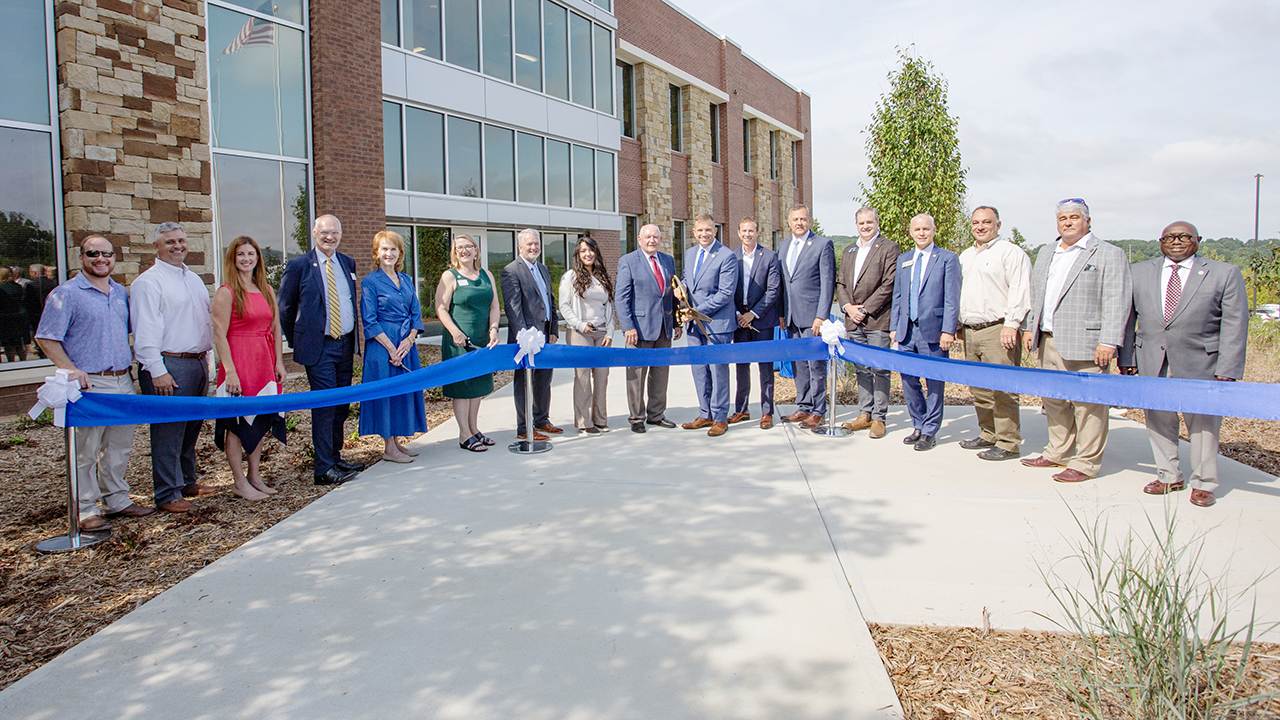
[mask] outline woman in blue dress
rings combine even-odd
[[[374,236],[373,256],[379,267],[363,279],[361,286],[361,314],[366,341],[362,382],[367,383],[411,372],[421,367],[416,344],[417,334],[424,329],[419,302],[413,281],[402,271],[404,263],[404,239],[395,232],[383,231]],[[384,460],[408,464],[418,453],[402,445],[400,437],[428,431],[422,390],[406,394],[362,402],[358,429],[361,435],[376,434],[385,439]]]

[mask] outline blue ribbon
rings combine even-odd
[[[907,353],[841,340],[841,356],[854,363],[942,381],[1037,396],[1121,406],[1225,416],[1280,420],[1280,384],[1226,382],[1065,372],[977,363]],[[483,349],[395,377],[349,387],[263,397],[228,398],[147,396],[88,393],[67,406],[66,420],[69,427],[157,423],[277,413],[391,397],[514,368],[515,344]],[[600,348],[557,344],[547,345],[538,353],[537,368],[613,367],[720,364],[827,359],[828,347],[819,337],[758,342],[661,349]]]

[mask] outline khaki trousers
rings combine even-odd
[[[655,367],[628,367],[625,374],[629,413],[629,423],[634,424],[648,421],[656,422],[665,418],[669,372],[669,366],[657,366]],[[634,344],[627,343],[627,348],[670,348],[673,340],[668,336],[653,341],[639,340]]]
[[[98,501],[102,500],[108,513],[121,511],[132,504],[125,476],[134,438],[135,425],[84,427],[76,429],[76,452],[79,512],[82,519],[100,513]],[[132,375],[125,374],[118,376],[90,375],[90,392],[108,394],[136,395]]]
[[[970,387],[982,438],[1007,451],[1017,452],[1021,443],[1020,424],[1020,402],[1017,394],[975,387]],[[1020,332],[1012,349],[1003,348],[1000,340],[1003,326],[999,324],[978,330],[964,329],[965,356],[968,361],[1015,366],[1020,365],[1022,348]]]
[[[1042,398],[1047,418],[1049,442],[1043,454],[1047,460],[1076,470],[1091,478],[1096,477],[1099,473],[1109,430],[1108,406],[1099,404],[1076,402],[1051,398]],[[1040,368],[1073,372],[1102,372],[1102,368],[1092,361],[1072,361],[1064,359],[1058,354],[1053,336],[1041,335],[1039,351]]]
[[[575,428],[582,429],[593,426],[599,428],[607,428],[608,420],[606,397],[609,368],[576,368],[573,395]],[[600,347],[607,335],[603,329],[591,334],[584,334],[572,329],[567,329],[568,343],[573,346]]]

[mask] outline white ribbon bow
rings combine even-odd
[[[543,332],[531,327],[520,330],[517,334],[516,340],[520,350],[513,360],[519,365],[524,357],[528,357],[528,367],[534,367],[534,356],[545,346],[545,338]]]
[[[846,335],[844,327],[842,323],[833,322],[829,319],[823,321],[820,327],[820,333],[822,340],[828,344],[831,358],[842,354],[841,341]]]
[[[58,369],[54,376],[46,377],[44,384],[37,391],[38,401],[27,414],[34,420],[47,408],[52,408],[54,412],[54,424],[59,427],[65,427],[65,410],[67,403],[79,400],[82,394],[79,387],[79,383],[70,379],[70,371],[66,369]]]

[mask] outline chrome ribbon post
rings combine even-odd
[[[543,333],[531,328],[523,328],[517,335],[519,350],[514,359],[516,363],[524,362],[525,402],[524,414],[526,432],[523,440],[518,439],[507,447],[510,452],[520,454],[538,454],[550,451],[553,447],[549,441],[535,439],[536,431],[533,413],[533,369],[535,362],[534,358],[546,342]]]
[[[812,429],[815,434],[828,437],[843,437],[853,434],[850,430],[836,423],[837,407],[837,391],[838,357],[840,342],[844,335],[844,329],[842,324],[826,320],[820,327],[822,340],[827,343],[829,348],[827,375],[828,385],[827,389],[828,399],[827,422]]]
[[[111,534],[110,529],[93,532],[81,532],[79,526],[78,487],[78,471],[76,449],[76,430],[72,427],[65,427],[65,409],[68,403],[78,400],[81,394],[78,384],[70,379],[68,370],[59,369],[54,376],[46,378],[45,383],[37,392],[38,401],[28,414],[35,420],[46,407],[54,411],[54,424],[65,428],[67,482],[67,509],[68,533],[49,538],[35,545],[38,551],[47,553],[64,552],[92,546],[109,538]]]

